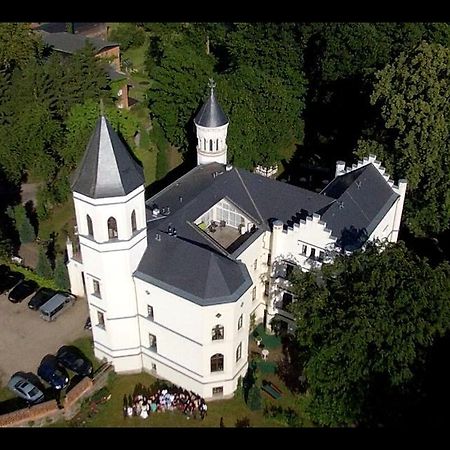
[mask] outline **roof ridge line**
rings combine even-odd
[[[234,168],[245,190],[251,201],[261,220],[261,225],[265,224],[264,223],[264,220],[252,197],[239,172],[237,168]]]

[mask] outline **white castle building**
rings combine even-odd
[[[87,298],[91,318],[95,355],[110,361],[118,372],[148,372],[194,391],[209,399],[233,395],[239,377],[247,372],[250,323],[263,322],[269,328],[273,318],[287,329],[292,328],[293,321],[285,306],[293,300],[287,279],[292,268],[299,265],[304,271],[326,262],[335,251],[350,252],[375,239],[397,240],[407,183],[401,179],[396,186],[373,155],[346,169],[344,162],[337,162],[335,178],[319,194],[228,165],[226,140],[228,120],[218,103],[212,87],[210,96],[196,117],[198,166],[149,199],[145,201],[143,171],[127,150],[104,116],[99,119],[72,184],[79,242],[76,249],[68,242],[68,269],[73,293]]]

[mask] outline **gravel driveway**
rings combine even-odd
[[[85,298],[80,298],[75,302],[74,306],[70,306],[52,322],[47,322],[40,318],[39,312],[30,310],[27,304],[30,297],[17,304],[11,303],[3,293],[0,297],[0,385],[6,385],[11,375],[18,371],[31,372],[35,373],[43,357],[49,353],[55,354],[61,345],[70,343],[76,339],[84,336],[88,336],[92,333],[83,329],[88,313],[88,306]]]

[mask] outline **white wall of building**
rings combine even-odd
[[[208,306],[201,306],[135,277],[138,304],[140,336],[143,352],[147,356],[143,358],[145,369],[151,372],[153,362],[157,367],[157,375],[184,386],[190,386],[207,398],[212,397],[212,387],[223,386],[225,396],[231,394],[235,389],[238,375],[246,368],[248,349],[249,319],[251,303],[251,290],[247,291],[240,299],[233,303]],[[224,355],[224,371],[211,373],[210,357],[218,353]],[[212,340],[212,329],[217,325],[222,325],[224,329],[224,340]],[[157,352],[149,350],[149,332],[157,337]],[[242,356],[236,363],[236,348],[242,342]],[[148,305],[153,306],[153,320],[147,317]],[[242,326],[238,331],[238,323],[241,313],[243,317]]]
[[[198,165],[207,164],[214,162],[225,164],[227,163],[227,146],[226,142],[228,123],[219,127],[204,127],[196,124],[197,142],[197,147]],[[212,151],[211,148],[211,143],[212,145]]]

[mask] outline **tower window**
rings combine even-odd
[[[210,146],[209,144],[210,150],[211,151],[213,151],[213,141],[211,140],[209,140]]]
[[[102,312],[98,311],[97,312],[97,317],[98,321],[97,326],[103,329],[105,329],[105,323],[104,314]]]
[[[151,351],[157,352],[157,339],[155,335],[149,333],[149,347]]]
[[[238,320],[238,329],[239,331],[242,327],[243,323],[243,315],[241,314]]]
[[[224,365],[224,358],[223,354],[216,354],[211,357],[210,362],[211,368],[211,372],[216,372],[223,371]]]
[[[101,298],[100,284],[99,281],[95,280],[93,280],[94,295],[95,295],[100,298]]]
[[[256,286],[254,286],[252,290],[252,301],[255,301],[256,297]]]
[[[108,226],[108,236],[110,240],[118,237],[117,223],[115,218],[111,217],[108,220],[107,224]]]
[[[150,320],[154,320],[154,317],[153,306],[149,305],[147,305],[147,318]]]
[[[220,340],[224,339],[224,327],[221,325],[216,325],[212,330],[212,340]]]
[[[134,233],[135,232],[137,228],[136,219],[136,214],[134,209],[131,215],[131,221],[132,233]]]
[[[88,233],[89,237],[93,238],[93,226],[91,217],[88,214],[86,217],[87,221]]]
[[[219,148],[219,139],[216,139],[216,149],[218,152]]]
[[[207,148],[206,139],[207,138],[204,138],[204,148],[205,152]]]

